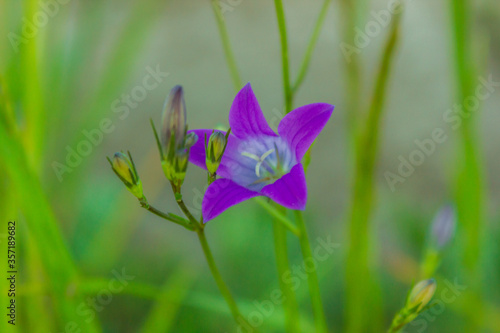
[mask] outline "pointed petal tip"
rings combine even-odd
[[[273,183],[265,186],[261,191],[262,194],[270,198],[277,203],[289,209],[304,210],[307,202],[307,187],[304,170],[302,164],[299,163],[293,167],[288,174],[284,175]]]

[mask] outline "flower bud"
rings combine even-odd
[[[198,136],[193,132],[187,134],[185,139],[184,148],[188,149],[192,147],[197,141],[198,140]]]
[[[206,149],[206,163],[207,169],[212,175],[215,174],[220,164],[227,142],[226,136],[220,132],[213,132],[210,136]]]
[[[172,146],[177,150],[183,146],[187,130],[186,123],[186,109],[183,92],[183,88],[177,84],[171,91],[165,102],[162,118],[162,122],[161,141],[164,152],[164,154],[168,156]]]
[[[436,282],[433,278],[421,281],[414,286],[409,295],[407,303],[407,309],[415,309],[415,313],[419,313],[430,301],[434,294],[437,286]]]
[[[436,249],[440,250],[444,248],[449,242],[453,236],[455,231],[456,223],[456,218],[454,209],[451,205],[447,205],[442,208],[438,212],[435,217],[432,224],[431,237],[432,244]]]
[[[108,160],[112,168],[115,173],[125,185],[131,193],[132,193],[139,199],[143,198],[142,184],[139,178],[132,159],[130,152],[128,156],[121,152],[116,152],[113,157],[112,160],[108,158]]]
[[[189,156],[188,150],[184,150],[177,151],[173,158],[172,163],[162,163],[163,170],[168,180],[169,180],[178,187],[180,187],[184,181],[188,164]]]

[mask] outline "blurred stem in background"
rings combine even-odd
[[[274,221],[273,227],[274,235],[274,242],[276,257],[276,261],[278,272],[278,278],[281,290],[286,297],[283,302],[284,306],[287,332],[300,332],[299,315],[298,317],[299,309],[296,299],[295,294],[290,285],[286,283],[283,279],[284,274],[290,270],[290,264],[288,258],[288,251],[286,230],[284,226],[278,223],[278,221]],[[285,109],[285,115],[292,110],[292,92],[290,82],[289,63],[288,54],[287,37],[283,5],[281,0],[274,1],[280,35],[282,62],[283,85]],[[282,215],[286,215],[286,209],[282,209]]]
[[[462,258],[471,292],[475,292],[479,295],[481,294],[480,285],[481,278],[480,265],[481,236],[483,221],[483,176],[478,138],[476,134],[474,119],[477,117],[471,113],[477,110],[471,110],[466,107],[465,111],[467,116],[462,117],[462,124],[460,129],[461,151],[459,151],[456,184],[456,197],[460,239],[465,245],[463,249]],[[475,87],[476,83],[473,48],[471,36],[473,29],[470,15],[472,8],[468,0],[450,0],[450,5],[452,28],[452,37],[455,60],[456,84],[456,95],[461,105],[469,96],[475,96]],[[477,302],[466,302],[471,316],[477,316],[476,321],[470,319],[464,332],[478,332],[479,328],[474,323],[482,321],[481,315],[483,311]]]
[[[321,292],[319,288],[319,281],[317,273],[317,267],[312,270],[307,271],[308,277],[308,283],[316,326],[316,332],[328,332],[321,296]],[[310,243],[308,237],[307,228],[301,211],[294,211],[295,213],[297,223],[301,232],[299,239],[304,261],[305,262],[309,259],[314,262],[314,258],[312,252]]]
[[[299,333],[301,332],[299,317],[299,308],[294,291],[291,285],[284,280],[284,276],[290,271],[290,263],[288,257],[287,236],[285,227],[275,218],[273,225],[274,244],[278,274],[278,279],[280,287],[284,297],[283,305],[285,313],[285,320],[286,332]],[[286,215],[286,209],[278,205],[278,208],[282,215]]]
[[[362,71],[360,59],[357,52],[351,52],[348,57],[344,54],[346,62],[345,66],[346,84],[345,95],[346,93],[346,121],[351,148],[350,153],[353,154],[356,147],[357,134],[361,112],[360,102],[362,101],[361,97],[361,75]],[[344,25],[342,29],[343,33],[343,42],[351,45],[355,45],[355,30],[358,20],[358,12],[361,6],[362,0],[340,0],[342,15],[344,18]]]
[[[286,23],[282,0],[275,0],[275,5],[280,38],[282,61],[282,66],[283,84],[285,108],[285,115],[292,111],[293,105],[294,95],[301,84],[306,74],[313,49],[319,35],[320,28],[324,21],[329,2],[325,1],[322,7],[318,18],[297,79],[292,87],[290,76],[287,34]],[[308,274],[308,283],[315,323],[316,332],[327,332],[327,325],[321,300],[321,294],[316,270]],[[285,228],[281,225],[275,224],[275,242],[279,274],[280,280],[282,278],[285,265],[289,267],[288,258],[282,258],[287,252],[286,235],[283,235]],[[299,226],[300,234],[299,240],[304,261],[311,257],[311,250],[306,227],[301,212],[297,212],[296,217]],[[293,302],[288,302],[288,314],[287,318],[293,318],[294,313],[298,311],[294,295]],[[298,324],[292,320],[287,326],[294,327]],[[282,287],[282,289],[291,288],[280,281]],[[306,160],[310,159],[310,148],[306,156]],[[283,247],[281,250],[277,247]]]
[[[367,117],[357,143],[354,180],[349,225],[349,244],[346,267],[346,304],[345,308],[346,322],[346,332],[359,333],[380,331],[381,310],[376,300],[380,295],[378,288],[371,273],[369,256],[371,242],[370,221],[373,210],[374,185],[374,173],[378,149],[379,133],[386,95],[386,91],[396,49],[399,39],[400,24],[403,7],[400,6],[393,18],[389,34],[381,60]]]
[[[38,63],[39,58],[37,44],[39,34],[33,38],[29,38],[20,49],[20,62],[22,70],[23,83],[24,87],[22,96],[23,110],[26,123],[26,128],[24,136],[28,161],[37,174],[41,173],[42,168],[35,167],[41,162],[42,150],[45,140],[45,118],[40,83],[41,79]],[[39,11],[39,2],[36,0],[29,0],[24,2],[24,16],[31,18]]]
[[[225,20],[220,7],[220,0],[211,0],[211,4],[216,20],[219,32],[221,38],[226,59],[233,84],[236,93],[242,88],[241,79],[237,66],[233,51],[232,50],[225,22]]]

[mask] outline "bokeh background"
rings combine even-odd
[[[214,282],[194,234],[144,211],[114,175],[105,158],[120,150],[131,150],[149,201],[162,210],[180,214],[162,170],[149,122],[150,117],[159,125],[164,98],[176,83],[184,87],[190,129],[226,126],[229,108],[235,93],[210,1],[176,0],[77,1],[57,2],[57,11],[17,50],[11,33],[24,37],[22,29],[41,8],[37,1],[0,1],[0,84],[2,120],[0,179],[1,247],[6,246],[6,221],[17,220],[18,320],[16,327],[6,324],[5,315],[0,323],[1,332],[81,332],[66,323],[88,297],[96,297],[121,270],[134,277],[88,320],[93,330],[107,332],[233,332],[237,330]],[[370,224],[370,267],[381,289],[377,299],[380,316],[373,327],[387,328],[394,314],[403,306],[407,291],[417,278],[432,219],[441,206],[454,201],[457,155],[461,148],[460,134],[444,122],[443,114],[461,99],[457,97],[450,11],[451,1],[420,0],[407,3],[402,21],[400,44],[394,59],[380,131],[381,138],[376,169],[376,200]],[[325,309],[332,332],[344,331],[345,268],[348,245],[348,220],[354,172],[351,136],[348,132],[347,63],[340,46],[345,37],[346,16],[341,1],[331,1],[305,80],[295,99],[295,106],[322,101],[336,105],[334,114],[314,146],[308,177],[309,199],[305,215],[313,247],[318,237],[338,243],[338,248],[317,267]],[[475,327],[471,332],[500,332],[500,243],[499,115],[500,92],[497,88],[474,115],[484,188],[477,280],[471,281],[464,271],[460,223],[455,238],[444,251],[438,279],[438,295],[444,286],[440,281],[458,281],[474,290],[474,303],[466,296],[446,305],[443,311],[426,319],[425,332],[461,332],[464,327]],[[228,210],[205,228],[217,262],[244,315],[250,313],[279,286],[273,248],[271,215],[251,200]],[[242,80],[251,83],[267,119],[275,129],[284,110],[279,32],[273,1],[222,1],[223,15]],[[500,81],[500,3],[494,0],[471,1],[470,23],[475,75]],[[284,2],[288,35],[291,74],[296,76],[323,2],[288,0]],[[407,158],[417,147],[414,141],[429,138],[434,128],[443,128],[450,137],[392,192],[384,173],[397,171],[400,156]],[[364,110],[368,106],[389,28],[385,28],[360,51],[361,85],[357,99]],[[188,207],[199,211],[206,180],[206,173],[191,165],[183,190]],[[68,152],[90,141],[84,133],[98,130],[103,119],[110,119],[112,128],[65,172],[55,171],[59,163],[67,165]],[[127,111],[115,111],[153,68],[169,74]],[[302,282],[297,292],[303,314],[303,332],[313,331],[306,281]],[[387,8],[387,1],[366,1],[355,28],[362,29],[372,18],[369,13]],[[261,325],[262,332],[283,332],[283,312],[279,306]],[[298,242],[290,237],[291,263],[302,263]],[[423,332],[422,326],[409,326],[405,332]],[[2,309],[7,298],[2,284]],[[76,318],[90,318],[89,312]]]

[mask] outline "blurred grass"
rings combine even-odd
[[[468,116],[462,117],[461,133],[461,147],[458,158],[457,165],[456,196],[458,212],[458,218],[461,228],[459,236],[463,245],[462,260],[470,282],[472,291],[481,294],[481,285],[482,273],[480,267],[482,247],[481,236],[483,230],[484,208],[484,185],[485,181],[482,164],[482,160],[475,122],[477,115],[472,114],[473,110],[469,110],[466,105],[465,111]],[[452,22],[452,44],[454,49],[457,96],[459,100],[464,102],[470,96],[476,96],[476,72],[473,48],[471,37],[473,31],[470,15],[473,9],[468,0],[451,1],[450,5]],[[481,302],[468,301],[468,310],[471,316],[465,328],[465,332],[478,332],[478,323],[483,322],[484,309]]]
[[[375,332],[383,330],[382,313],[380,306],[381,300],[380,290],[372,271],[370,254],[371,242],[371,221],[375,204],[374,200],[376,187],[374,180],[374,173],[379,147],[381,122],[388,90],[389,80],[400,39],[401,17],[403,9],[401,4],[398,13],[393,17],[375,81],[372,98],[367,114],[365,122],[362,122],[362,127],[355,151],[356,156],[351,208],[349,218],[349,244],[346,267],[346,324],[348,332]]]

